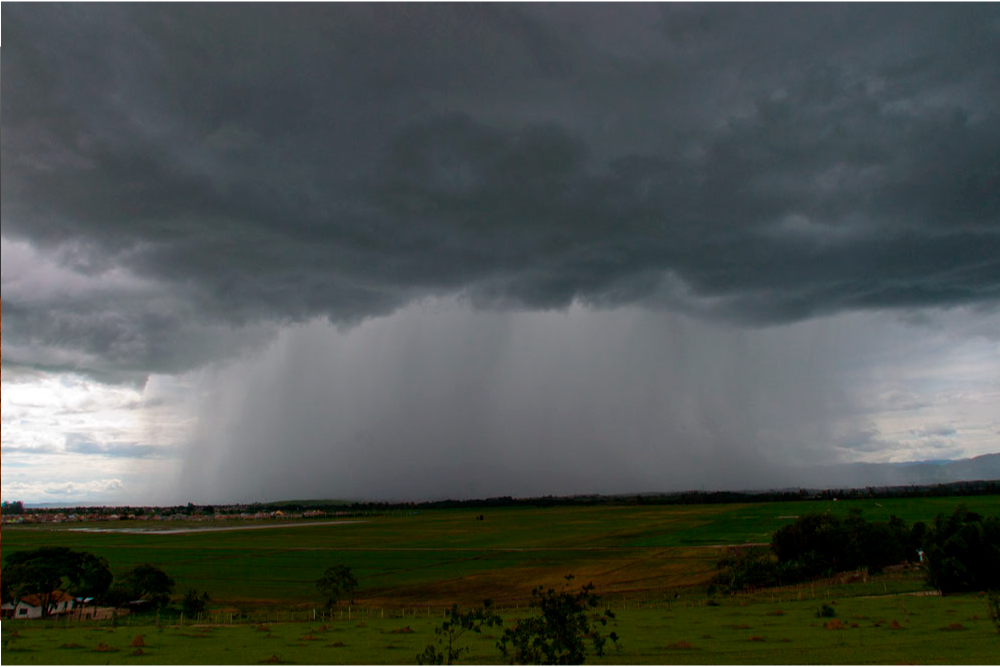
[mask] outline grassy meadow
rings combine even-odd
[[[985,614],[985,603],[978,595],[941,596],[879,595],[873,596],[774,598],[764,595],[722,599],[717,607],[701,599],[641,605],[615,611],[614,629],[622,638],[619,647],[611,648],[604,658],[588,661],[614,664],[995,664],[1000,638]],[[401,617],[397,614],[355,614],[350,621],[249,624],[206,624],[83,627],[24,623],[4,624],[3,663],[15,664],[412,664],[425,645],[434,641],[433,629],[441,620],[435,616]],[[498,664],[500,656],[495,647],[497,631],[492,635],[463,638],[471,650],[464,661],[482,664]],[[837,609],[837,619],[817,618],[816,613],[822,603]],[[525,612],[503,612],[507,624]],[[134,646],[140,635],[142,647]]]
[[[929,520],[961,503],[982,514],[1000,515],[1000,496],[975,497],[796,502],[735,505],[583,507],[435,510],[367,517],[355,522],[274,529],[160,535],[69,531],[66,526],[4,528],[2,553],[45,546],[66,546],[104,556],[116,572],[145,561],[158,565],[176,579],[176,596],[191,588],[208,591],[216,613],[192,620],[127,618],[114,627],[19,621],[2,623],[4,664],[254,664],[264,662],[331,664],[412,664],[451,602],[470,607],[491,597],[508,620],[522,614],[535,584],[558,587],[569,572],[581,583],[592,582],[616,614],[622,645],[602,659],[608,663],[763,664],[796,663],[996,663],[1000,637],[986,616],[985,601],[975,595],[927,596],[919,572],[890,573],[859,583],[824,582],[711,601],[704,591],[726,546],[769,541],[771,533],[800,513],[828,511],[846,516],[851,509],[862,509],[866,520],[885,520],[895,514],[910,523]],[[359,580],[349,615],[313,620],[312,610],[322,604],[313,584],[328,565],[346,563]],[[496,662],[495,638],[471,638],[469,662]],[[838,611],[833,629],[814,614],[824,602]],[[139,634],[145,646],[130,646]]]

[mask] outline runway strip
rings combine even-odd
[[[148,535],[171,535],[216,532],[299,527],[326,526],[348,524],[365,523],[365,520],[347,520],[343,521],[309,522],[299,523],[257,524],[242,526],[209,527],[197,528],[157,529],[148,530],[141,528],[70,528],[69,531],[94,533],[124,533]]]

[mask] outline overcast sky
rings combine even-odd
[[[426,498],[795,486],[802,470],[830,463],[961,458],[1000,451],[1000,11],[994,3],[800,5],[41,4],[2,6],[2,498],[35,502],[214,502],[313,497]]]

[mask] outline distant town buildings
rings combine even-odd
[[[328,516],[350,516],[358,513],[351,511],[327,512],[323,510],[309,510],[301,512],[267,511],[241,511],[240,506],[232,508],[221,508],[210,513],[196,512],[192,513],[163,511],[162,508],[143,508],[137,511],[122,511],[122,508],[94,508],[87,512],[67,512],[64,508],[58,509],[30,508],[19,514],[5,514],[0,517],[1,524],[52,524],[130,521],[155,522],[200,522],[262,520],[288,520],[324,518]]]

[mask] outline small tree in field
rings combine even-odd
[[[1000,592],[996,591],[987,591],[987,607],[989,617],[999,633],[1000,633]]]
[[[159,609],[169,605],[169,596],[173,592],[175,585],[174,579],[158,567],[149,563],[143,563],[132,568],[124,574],[121,581],[117,584],[119,591],[119,597],[123,597],[127,600],[132,599],[144,599],[153,607]]]
[[[469,653],[470,649],[466,646],[458,646],[458,640],[467,631],[480,633],[483,627],[502,626],[502,619],[493,611],[491,600],[485,600],[483,608],[460,613],[457,605],[453,605],[441,627],[435,628],[436,644],[428,644],[422,653],[416,656],[417,664],[426,665],[452,664],[464,654]]]
[[[203,612],[210,599],[207,590],[199,596],[197,592],[193,587],[186,592],[182,602],[182,612],[190,618],[194,617]]]
[[[532,592],[533,606],[542,610],[540,615],[524,619],[505,631],[497,644],[504,658],[518,664],[582,664],[587,656],[589,642],[595,656],[602,657],[607,640],[617,643],[618,637],[615,631],[603,636],[600,626],[605,626],[615,615],[609,610],[594,614],[588,611],[598,607],[599,600],[592,584],[587,584],[576,593],[536,587]],[[568,575],[567,582],[574,576]]]
[[[341,564],[328,567],[321,578],[316,582],[316,586],[319,591],[326,599],[325,609],[330,610],[337,605],[338,601],[348,596],[357,586],[358,582],[348,566]]]

